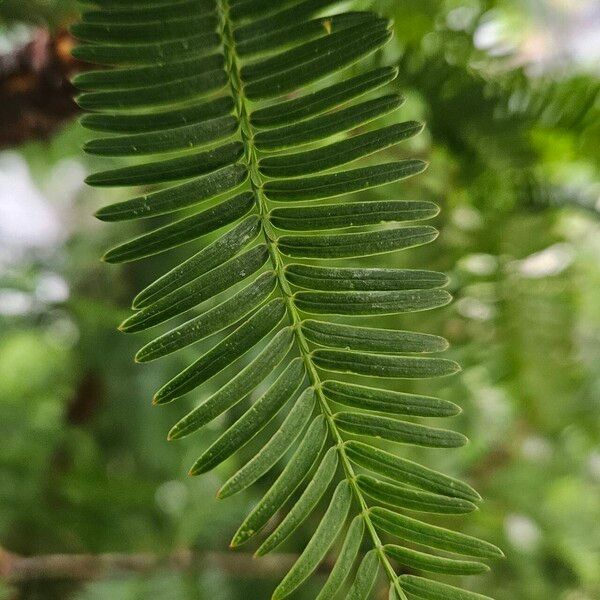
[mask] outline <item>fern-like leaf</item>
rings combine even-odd
[[[419,159],[377,164],[374,154],[418,134],[423,126],[412,121],[383,126],[376,121],[399,110],[403,98],[393,92],[375,95],[398,76],[395,67],[368,69],[348,79],[344,70],[382,48],[392,37],[391,22],[369,11],[325,15],[336,3],[331,0],[92,0],[96,7],[87,11],[72,32],[83,42],[74,52],[77,58],[110,67],[77,75],[80,106],[95,111],[82,119],[84,127],[109,135],[87,142],[85,151],[101,156],[138,157],[135,163],[92,175],[86,181],[95,186],[160,186],[135,197],[100,209],[96,216],[105,221],[159,218],[158,225],[106,252],[105,261],[119,263],[155,255],[185,244],[195,246],[195,253],[139,293],[133,301],[134,313],[119,327],[126,332],[141,331],[196,311],[142,348],[135,359],[149,362],[208,338],[209,349],[155,393],[154,403],[163,404],[194,392],[200,403],[171,428],[169,439],[185,438],[253,394],[258,396],[247,410],[203,452],[189,471],[195,476],[213,469],[271,427],[271,436],[217,493],[222,499],[251,485],[289,453],[290,458],[232,538],[235,547],[256,537],[279,512],[283,517],[256,551],[260,556],[276,548],[302,524],[327,494],[330,503],[307,547],[272,596],[284,599],[311,575],[339,536],[343,539],[339,557],[318,598],[331,598],[343,587],[354,564],[360,563],[346,598],[368,599],[380,569],[389,577],[391,598],[474,598],[479,596],[416,576],[397,576],[391,561],[423,573],[473,574],[487,571],[484,563],[438,556],[431,549],[488,559],[502,555],[493,545],[424,522],[402,513],[468,513],[481,498],[470,486],[372,445],[377,440],[441,448],[461,447],[467,440],[459,433],[406,420],[415,417],[449,417],[460,413],[459,407],[445,400],[386,389],[384,380],[447,376],[459,369],[452,361],[428,355],[445,350],[448,344],[439,336],[373,327],[369,317],[433,309],[449,302],[444,274],[420,270],[378,268],[373,258],[354,268],[339,260],[368,257],[430,243],[438,234],[432,226],[411,223],[436,216],[438,209],[432,202],[345,196],[403,180],[426,169]],[[206,386],[222,370],[230,376],[227,383],[210,395]],[[373,379],[372,388],[351,381],[356,375]],[[408,541],[428,550],[416,550],[399,544]],[[392,536],[394,543],[383,544],[382,535]]]

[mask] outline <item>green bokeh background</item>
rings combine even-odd
[[[380,322],[446,336],[452,344],[447,356],[461,362],[464,372],[450,379],[420,385],[418,390],[454,401],[465,410],[452,424],[472,439],[468,447],[450,452],[401,448],[402,454],[471,482],[486,499],[478,513],[451,522],[453,528],[486,538],[503,548],[507,556],[488,575],[464,580],[465,587],[504,600],[593,600],[600,597],[600,216],[599,194],[600,128],[596,53],[571,53],[563,25],[588,3],[499,0],[385,0],[346,3],[360,9],[373,8],[394,17],[397,35],[391,48],[371,61],[400,61],[399,87],[408,97],[401,118],[426,120],[427,132],[388,153],[391,157],[420,156],[431,162],[426,174],[392,190],[385,188],[374,195],[435,199],[444,209],[436,221],[441,237],[428,247],[382,258],[384,265],[430,268],[449,272],[455,302],[442,310]],[[198,344],[150,366],[133,365],[132,355],[151,335],[128,337],[115,331],[135,292],[178,260],[175,255],[121,267],[104,266],[97,258],[137,226],[109,227],[93,221],[92,212],[120,193],[84,189],[81,179],[100,163],[82,156],[80,145],[90,136],[74,122],[47,143],[36,142],[0,155],[2,194],[13,194],[2,220],[7,222],[0,263],[0,546],[22,556],[64,553],[151,552],[163,555],[182,549],[225,552],[238,523],[273,479],[267,475],[255,489],[218,503],[214,491],[248,454],[230,459],[211,474],[192,479],[184,475],[197,456],[239,412],[216,421],[201,434],[176,443],[166,442],[166,431],[195,402],[193,397],[158,409],[150,406],[152,392],[202,351]],[[277,581],[257,569],[253,576],[239,576],[203,562],[184,572],[166,568],[141,576],[116,573],[107,579],[76,584],[68,581],[30,581],[17,585],[0,582],[1,599],[144,600],[246,600],[267,598]],[[5,48],[26,38],[32,25],[62,26],[76,14],[74,4],[66,1],[5,0],[0,6],[0,36]],[[314,516],[282,550],[297,553],[315,526]],[[44,227],[32,230],[27,212],[14,219],[15,206],[33,207]],[[320,584],[318,576],[294,597],[309,599]],[[49,223],[55,223],[51,240],[43,240]],[[44,211],[28,202],[37,197]]]

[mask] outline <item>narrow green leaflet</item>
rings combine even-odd
[[[294,179],[271,180],[264,184],[264,192],[268,199],[275,201],[303,201],[329,198],[360,191],[403,180],[424,171],[427,165],[423,161],[411,159],[397,162],[382,164],[317,176]]]
[[[201,147],[207,144],[233,135],[238,130],[238,121],[231,116],[222,116],[200,121],[187,125],[182,125],[178,127],[147,131],[130,135],[124,135],[116,137],[105,137],[89,141],[83,146],[86,153],[103,156],[138,156],[188,150]],[[150,114],[147,118],[153,118]]]
[[[369,28],[365,27],[363,32],[354,36],[350,34],[351,29],[345,30],[345,40],[337,46],[311,60],[289,68],[280,72],[249,83],[245,87],[246,96],[252,101],[271,98],[296,90],[311,82],[315,81],[354,63],[388,43],[393,35],[386,23]]]
[[[331,401],[354,408],[397,415],[432,417],[449,417],[457,415],[461,412],[458,406],[448,401],[432,397],[374,388],[343,382],[327,380],[323,382],[322,389],[326,397]]]
[[[303,19],[332,4],[332,0],[281,0],[277,3],[267,2],[263,0],[230,0],[231,7],[230,16],[234,22],[249,17],[258,18],[236,30],[236,40],[248,39],[263,34],[264,30],[271,31],[296,20]]]
[[[261,556],[266,554],[275,548],[288,538],[304,521],[311,513],[329,486],[333,477],[338,463],[337,450],[333,447],[328,450],[319,467],[299,499],[276,529],[257,550],[256,555]]]
[[[274,272],[264,272],[250,284],[225,301],[204,313],[169,331],[141,348],[136,355],[136,362],[148,362],[164,356],[190,345],[226,328],[245,316],[265,301],[275,288],[276,278]]]
[[[346,452],[351,461],[366,469],[387,477],[394,481],[399,481],[426,490],[452,497],[460,498],[474,502],[480,501],[481,497],[472,487],[465,483],[406,459],[397,456],[381,449],[356,441],[352,440],[345,443]]]
[[[349,37],[355,35],[362,37],[368,32],[375,34],[386,30],[388,26],[387,18],[373,18],[347,29],[334,32],[302,44],[297,45],[287,50],[260,60],[248,64],[242,67],[241,74],[242,79],[250,83],[266,78],[282,74],[292,65],[297,68],[314,62],[316,57],[328,54],[335,54],[339,49],[347,46]]]
[[[153,403],[162,404],[171,401],[189,392],[208,380],[247,352],[265,337],[284,317],[286,310],[282,299],[274,299],[259,310],[229,335],[161,388],[155,395]]]
[[[250,216],[216,240],[182,263],[171,270],[139,293],[134,299],[132,305],[134,309],[139,309],[150,305],[172,292],[224,263],[233,257],[245,246],[257,237],[261,229],[259,217],[255,216]]]
[[[169,104],[173,96],[178,96],[182,101],[195,99],[206,96],[221,89],[227,84],[228,80],[226,72],[220,68],[209,72],[162,84],[135,88],[82,93],[76,97],[76,102],[81,108],[91,110],[119,110],[158,107]]]
[[[153,21],[201,15],[213,11],[215,5],[213,0],[188,0],[176,1],[172,0],[163,4],[155,5],[151,3],[139,6],[124,4],[125,8],[108,7],[108,9],[87,11],[82,14],[81,20],[88,23],[145,23]]]
[[[296,177],[326,170],[349,163],[390,147],[419,133],[422,129],[422,124],[412,121],[386,127],[363,134],[313,150],[296,154],[280,155],[272,157],[267,157],[261,160],[259,166],[262,173],[270,177]]]
[[[172,427],[167,439],[176,439],[184,437],[205,425],[241,401],[245,396],[253,391],[263,380],[267,378],[280,363],[292,345],[292,329],[288,327],[278,332],[261,353],[226,384]]]
[[[325,556],[328,550],[335,540],[344,524],[348,514],[352,498],[351,490],[347,481],[341,481],[334,493],[328,509],[308,544],[294,565],[278,586],[272,596],[273,600],[279,600],[288,596],[313,572]]]
[[[254,195],[251,191],[244,193],[224,201],[208,209],[189,217],[184,218],[133,239],[110,250],[104,255],[103,260],[110,263],[117,263],[128,262],[163,252],[187,243],[207,234],[215,231],[239,219],[251,210],[254,205]]]
[[[81,125],[91,130],[112,133],[133,134],[144,133],[182,127],[224,116],[230,114],[234,107],[234,99],[230,96],[222,96],[212,100],[195,103],[189,106],[149,113],[122,113],[114,112],[85,114],[80,121]]]
[[[394,94],[370,100],[357,105],[342,109],[334,113],[321,116],[296,124],[261,132],[256,135],[256,146],[262,150],[277,150],[285,148],[290,148],[320,140],[365,124],[373,120],[398,109],[403,103],[404,99],[398,95]],[[276,159],[262,159],[260,165],[267,161]]]
[[[283,406],[297,390],[301,384],[305,375],[305,368],[300,361],[294,360],[263,396],[253,404],[250,409],[216,440],[198,459],[190,470],[190,474],[197,475],[209,471],[229,457],[249,441],[271,421]]]
[[[366,554],[361,563],[358,570],[354,581],[346,597],[346,600],[368,600],[371,592],[379,573],[379,558],[375,549],[372,549]]]
[[[156,85],[160,83],[167,83],[194,76],[200,71],[220,69],[224,67],[224,56],[220,52],[199,59],[195,58],[165,64],[126,68],[83,72],[73,77],[73,84],[80,89],[110,90],[111,89],[125,89]]]
[[[272,224],[279,229],[294,231],[306,231],[348,228],[367,225],[375,225],[385,222],[400,222],[430,218],[436,215],[438,210],[433,203],[426,202],[396,201],[371,201],[303,207],[282,207],[273,209],[270,213],[269,218]]]
[[[453,361],[440,358],[411,357],[371,354],[333,349],[316,349],[311,355],[313,361],[319,368],[339,372],[383,378],[402,378],[413,379],[446,376],[456,373],[459,369],[458,365]]]
[[[295,293],[293,297],[295,305],[304,312],[315,314],[331,314],[357,316],[394,314],[427,310],[446,305],[450,302],[451,296],[445,290],[433,289],[426,290],[335,292],[324,292],[302,291]]]
[[[187,18],[151,21],[147,23],[113,23],[107,24],[103,23],[83,22],[75,24],[71,27],[71,33],[79,40],[101,43],[116,43],[124,45],[183,39],[191,35],[199,33],[208,33],[213,31],[217,28],[218,20],[216,16],[197,15]]]
[[[246,56],[263,53],[266,51],[288,46],[296,41],[307,41],[338,30],[347,28],[377,18],[373,13],[365,12],[350,12],[311,20],[306,22],[296,23],[268,33],[251,38],[237,44],[237,51],[240,56]]]
[[[252,124],[260,128],[269,128],[294,123],[315,116],[385,85],[397,77],[399,70],[395,67],[382,67],[362,74],[340,83],[329,86],[304,96],[255,110],[251,115]]]
[[[435,239],[439,233],[435,228],[428,226],[416,226],[414,227],[405,227],[357,233],[322,235],[284,236],[277,239],[277,247],[285,255],[298,258],[310,258],[327,259],[360,257],[385,253],[414,247],[428,243]]]
[[[204,152],[156,162],[142,164],[96,173],[86,178],[87,185],[99,187],[147,185],[180,180],[209,173],[236,162],[243,154],[243,145],[239,142],[232,142]]]
[[[268,259],[268,253],[264,244],[253,248],[229,260],[217,267],[195,279],[190,283],[173,291],[135,313],[120,325],[120,330],[127,332],[141,331],[170,319],[213,297],[250,276],[263,266]]]
[[[374,352],[395,354],[404,353],[426,353],[446,351],[448,344],[446,340],[438,336],[407,331],[379,329],[318,321],[309,319],[302,322],[302,330],[305,336],[311,341],[322,346]],[[438,403],[438,407],[443,405]]]
[[[417,600],[492,600],[491,598],[475,593],[463,590],[449,585],[410,575],[401,575],[399,579],[402,589],[409,593],[411,597]]]
[[[476,510],[476,505],[464,499],[435,494],[385,482],[366,475],[358,475],[357,481],[361,490],[374,499],[385,504],[399,508],[422,512],[441,514],[465,514]]]
[[[358,553],[360,548],[364,533],[364,521],[360,515],[354,518],[346,534],[344,542],[334,566],[327,580],[315,600],[328,600],[334,596],[347,578]]]
[[[278,478],[244,521],[232,539],[231,547],[236,547],[245,543],[265,526],[274,514],[280,509],[306,477],[317,458],[325,442],[327,434],[327,427],[323,416],[319,415],[313,421],[306,432],[292,457]],[[348,496],[348,506],[351,501]]]
[[[294,285],[311,290],[338,291],[388,291],[426,289],[442,287],[448,283],[448,277],[442,273],[432,271],[386,268],[366,268],[324,267],[291,263],[285,267],[285,275],[287,280]],[[391,329],[387,333],[392,334]]]
[[[373,437],[400,443],[436,448],[451,448],[464,446],[467,442],[467,438],[461,434],[457,432],[415,424],[382,416],[349,412],[341,412],[334,415],[335,422],[340,428],[348,433]]]
[[[256,456],[247,463],[222,486],[217,495],[221,499],[236,493],[249,486],[274,466],[278,462],[304,429],[312,413],[315,402],[314,389],[308,388],[300,396],[280,427]]]
[[[202,56],[216,49],[222,41],[217,33],[198,33],[185,39],[172,41],[124,45],[114,44],[91,44],[81,45],[73,49],[72,53],[75,58],[88,62],[105,65],[140,64],[152,64],[179,59],[192,56]]]
[[[489,567],[482,563],[471,561],[458,560],[440,557],[396,545],[386,545],[384,549],[387,555],[393,558],[403,565],[410,568],[418,570],[439,573],[459,575],[473,575],[485,573],[489,571]]]
[[[414,543],[449,552],[482,558],[498,558],[504,556],[500,549],[489,543],[470,536],[425,523],[380,507],[375,507],[370,509],[372,520],[376,526],[390,534]]]

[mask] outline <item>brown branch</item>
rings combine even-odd
[[[86,581],[107,578],[120,573],[135,573],[140,574],[152,572],[158,569],[167,569],[177,571],[190,571],[211,568],[216,568],[236,577],[257,578],[274,578],[284,576],[298,557],[294,554],[284,553],[268,555],[257,560],[250,553],[228,552],[224,553],[216,552],[181,550],[165,556],[150,553],[130,554],[111,553],[105,554],[60,554],[25,557],[8,552],[0,548],[0,578],[10,585],[35,580],[55,580]]]
[[[84,64],[72,58],[71,50],[75,42],[67,31],[63,30],[52,36],[44,29],[38,29],[27,44],[7,54],[0,56],[0,149],[15,146],[30,140],[47,139],[62,125],[73,118],[80,111],[73,100],[74,89],[69,80],[77,72],[85,68]]]

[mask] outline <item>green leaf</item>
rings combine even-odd
[[[272,596],[273,600],[279,600],[286,597],[296,589],[318,566],[337,537],[348,515],[350,507],[352,496],[348,482],[342,481],[338,485],[334,493],[330,504],[324,516],[308,544],[294,565],[278,586]]]
[[[298,437],[308,422],[313,411],[315,403],[314,389],[308,387],[300,396],[278,430],[270,438],[263,448],[259,451],[257,455],[247,463],[222,486],[217,495],[220,498],[228,497],[246,488],[271,469],[282,457]]]
[[[302,324],[302,330],[306,338],[312,342],[326,347],[343,348],[351,350],[360,350],[369,352],[390,353],[394,354],[403,353],[427,353],[444,351],[448,346],[447,340],[437,336],[406,331],[381,329],[366,327],[360,327],[343,324],[331,323],[325,321],[305,320]],[[436,410],[440,410],[442,406],[451,407],[442,403],[435,403]],[[450,414],[457,414],[455,407]]]
[[[396,545],[385,545],[384,549],[387,555],[395,559],[401,564],[413,569],[430,572],[460,575],[473,575],[485,573],[489,571],[489,567],[482,563],[470,561],[465,561],[439,557],[417,551]]]
[[[193,56],[201,57],[218,48],[221,42],[220,36],[216,33],[198,33],[183,39],[171,41],[124,45],[118,44],[88,44],[75,47],[72,52],[74,57],[87,62],[106,65],[143,64],[153,64],[167,62]]]
[[[207,381],[247,352],[264,338],[283,319],[286,310],[282,299],[274,299],[259,310],[223,340],[203,355],[166,384],[155,394],[154,403],[161,404],[171,401],[189,392]]]
[[[236,162],[243,156],[243,145],[239,142],[232,142],[225,145],[204,152],[161,161],[130,166],[96,173],[87,177],[85,182],[89,185],[101,187],[114,186],[136,186],[180,180],[206,174]]]
[[[432,397],[373,388],[343,382],[327,380],[322,385],[323,392],[328,399],[337,403],[354,408],[397,415],[432,417],[448,417],[457,415],[461,412],[458,406],[448,401]]]
[[[254,281],[231,297],[204,313],[169,331],[146,345],[137,353],[135,358],[137,362],[148,362],[162,357],[190,345],[226,328],[245,316],[265,301],[275,288],[276,284],[276,278],[274,272],[267,272],[262,274]]]
[[[147,23],[152,21],[195,16],[213,11],[215,5],[213,0],[184,0],[177,2],[172,0],[163,4],[154,5],[146,3],[139,7],[134,5],[125,8],[113,7],[103,10],[85,11],[82,16],[82,21],[89,23]]]
[[[424,491],[415,490],[405,486],[400,486],[382,481],[366,475],[358,475],[357,482],[363,492],[377,501],[394,507],[421,512],[441,514],[465,514],[474,511],[477,507],[472,503],[464,499],[435,494]]]
[[[226,72],[221,69],[216,69],[209,72],[157,85],[139,87],[121,90],[113,90],[82,93],[76,97],[76,102],[81,108],[91,110],[121,110],[160,106],[170,104],[174,96],[181,102],[205,96],[222,89],[229,82]]]
[[[156,302],[168,294],[219,266],[234,256],[245,246],[255,239],[261,229],[259,218],[255,216],[250,216],[213,242],[201,250],[189,259],[174,268],[139,293],[133,301],[133,309],[140,309]]]
[[[379,129],[316,149],[300,153],[267,157],[261,160],[259,166],[262,173],[270,177],[296,177],[330,169],[346,164],[365,157],[392,146],[419,133],[423,128],[422,124],[412,121]]]
[[[298,179],[271,180],[264,184],[264,192],[268,199],[275,201],[302,201],[328,198],[365,190],[402,180],[424,171],[427,165],[421,160],[405,160],[397,162],[377,165],[329,174]]]
[[[298,42],[309,40],[349,27],[377,18],[376,14],[369,12],[349,12],[315,19],[304,22],[291,22],[292,24],[261,35],[252,37],[237,44],[236,48],[238,55],[244,57],[254,54],[259,54]]]
[[[116,263],[129,262],[166,251],[192,241],[232,223],[248,213],[254,206],[254,194],[250,192],[245,192],[189,217],[184,218],[137,237],[110,250],[104,255],[103,260],[110,263]]]
[[[238,130],[238,123],[236,119],[230,116],[223,116],[183,126],[161,130],[115,137],[108,137],[92,140],[85,144],[84,149],[87,153],[103,156],[127,156],[156,154],[175,151],[188,150],[201,147],[207,144],[233,135]]]
[[[255,142],[257,147],[261,150],[278,150],[284,148],[289,148],[320,140],[365,124],[397,109],[402,105],[404,100],[401,96],[394,94],[364,102],[360,104],[343,109],[296,124],[260,132],[256,135]],[[260,164],[264,164],[267,159],[263,159]]]
[[[98,43],[117,43],[123,45],[162,41],[179,40],[198,33],[209,33],[217,29],[218,21],[216,16],[202,14],[180,19],[164,19],[143,23],[103,23],[83,22],[75,24],[70,28],[72,35],[80,40]]]
[[[169,439],[177,439],[188,435],[211,421],[235,405],[256,388],[280,363],[292,345],[292,329],[288,327],[277,333],[261,353],[221,388],[172,427],[169,433]],[[290,364],[289,369],[293,368]]]
[[[327,427],[324,416],[320,415],[313,420],[292,457],[280,475],[258,504],[254,508],[239,528],[232,540],[231,547],[236,547],[245,543],[263,528],[273,516],[284,504],[306,477],[317,458],[325,442],[327,431]]]
[[[360,202],[301,207],[282,207],[273,209],[269,214],[269,218],[272,224],[279,229],[297,231],[307,231],[348,228],[369,225],[376,225],[386,222],[399,222],[430,218],[436,215],[439,209],[432,203],[426,202],[394,201]]]
[[[234,164],[178,185],[104,207],[96,212],[96,217],[105,221],[118,221],[145,218],[177,211],[201,203],[238,187],[246,181],[248,174],[246,167],[238,164]]]
[[[275,530],[256,551],[256,556],[263,556],[284,542],[305,520],[313,510],[329,486],[337,467],[338,461],[336,447],[328,450],[319,467],[299,499]]]
[[[234,107],[234,102],[232,96],[223,96],[212,100],[193,104],[189,106],[149,113],[100,113],[86,114],[80,119],[80,123],[88,129],[101,132],[134,134],[164,130],[192,125],[203,121],[207,121],[219,117],[223,117],[231,113]]]
[[[233,286],[250,276],[263,266],[268,259],[268,251],[264,245],[259,245],[234,258],[227,261],[189,283],[163,296],[155,302],[143,308],[124,321],[119,328],[123,331],[130,333],[147,329],[183,313]]]
[[[492,600],[491,598],[475,593],[459,589],[455,587],[445,584],[428,580],[420,577],[409,575],[401,575],[399,579],[402,589],[409,593],[412,597],[418,600]]]
[[[271,98],[296,90],[307,84],[322,78],[352,64],[374,52],[390,41],[392,34],[386,23],[378,24],[370,28],[359,26],[362,31],[354,36],[353,27],[343,31],[344,39],[336,46],[316,56],[312,60],[291,66],[286,70],[249,83],[245,87],[246,96],[251,100],[257,100]]]
[[[405,227],[358,233],[354,233],[323,235],[283,236],[277,239],[277,247],[284,254],[292,257],[303,258],[318,258],[323,259],[361,257],[385,253],[414,247],[428,243],[435,239],[438,234],[437,230],[428,226],[416,226],[414,227]]]
[[[374,18],[343,30],[334,32],[302,44],[296,45],[290,49],[243,66],[241,70],[241,78],[245,81],[251,83],[266,78],[281,75],[292,65],[296,68],[314,62],[315,58],[325,55],[335,55],[342,48],[347,47],[349,36],[356,36],[356,39],[361,39],[368,32],[375,35],[386,31],[389,23],[387,19],[379,18]]]
[[[294,360],[261,398],[254,403],[250,409],[228,429],[199,457],[190,470],[190,474],[196,475],[210,471],[229,457],[249,441],[269,423],[298,389],[304,379],[305,373],[304,365]]]
[[[300,291],[294,294],[294,303],[302,311],[315,314],[333,314],[358,316],[363,315],[378,315],[395,314],[427,310],[448,304],[452,298],[445,290],[433,289],[431,290],[372,291],[326,292]]]
[[[404,357],[374,354],[331,349],[317,349],[310,354],[314,363],[320,368],[333,371],[383,378],[406,378],[410,379],[427,378],[451,375],[457,372],[459,368],[455,362],[446,359],[418,357]]]
[[[389,534],[414,543],[449,552],[482,558],[498,558],[504,555],[497,547],[489,543],[470,536],[425,523],[380,507],[375,507],[370,509],[372,520],[376,526]]]
[[[389,478],[394,481],[400,481],[418,488],[474,502],[480,501],[481,497],[472,487],[465,483],[406,459],[397,456],[381,449],[356,441],[349,441],[345,443],[346,453],[350,460],[364,468]]]
[[[341,412],[334,415],[334,420],[339,427],[348,433],[379,438],[399,443],[436,448],[451,448],[464,446],[467,442],[467,438],[461,434],[453,431],[425,426],[398,420],[387,417],[367,414],[347,412]]]
[[[379,573],[379,558],[375,549],[373,549],[367,552],[360,565],[355,578],[354,582],[347,595],[345,600],[368,600],[371,591]]]
[[[224,68],[225,64],[225,59],[222,53],[218,53],[200,58],[195,58],[164,64],[95,71],[88,71],[78,74],[73,78],[72,83],[80,89],[109,90],[114,89],[119,90],[149,86],[153,86],[159,83],[163,84],[173,82],[194,76],[200,71],[211,71]]]
[[[285,267],[285,275],[287,280],[294,285],[312,290],[341,291],[388,291],[426,289],[446,286],[448,279],[443,273],[431,271],[400,269],[320,267],[310,265],[290,264]]]
[[[254,126],[261,128],[268,128],[286,125],[307,119],[343,104],[381,87],[394,80],[398,74],[398,69],[394,67],[382,67],[357,76],[340,83],[334,84],[306,95],[255,110],[251,115],[251,121]]]
[[[327,580],[315,600],[328,600],[333,597],[342,585],[348,576],[360,548],[364,532],[364,521],[360,515],[354,518],[347,532],[344,542],[334,566]]]

